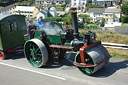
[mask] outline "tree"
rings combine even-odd
[[[70,25],[72,24],[72,18],[70,13],[67,13],[62,19],[62,21],[65,23],[63,24]]]
[[[72,1],[70,0],[65,0],[67,5],[68,4]]]
[[[107,8],[107,4],[105,2],[104,8]]]
[[[45,21],[57,21],[58,22],[62,20],[62,17],[47,17],[46,16]]]
[[[88,0],[88,3],[92,3],[92,0]]]
[[[77,16],[82,19],[83,19],[83,23],[85,23],[89,24],[90,22],[90,16],[89,15],[81,14]]]
[[[100,25],[100,27],[104,27],[105,23],[105,19],[103,17]]]
[[[123,6],[121,8],[123,14],[127,16],[128,14],[128,3],[127,3],[123,4]]]

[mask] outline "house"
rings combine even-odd
[[[85,11],[86,5],[88,0],[71,0],[71,7],[76,7],[80,10]]]
[[[53,0],[54,4],[58,5],[62,5],[66,4],[66,1],[64,0],[54,0],[54,2]]]
[[[89,14],[92,19],[93,17],[93,21],[97,21],[102,22],[100,21],[104,20],[106,26],[111,26],[109,25],[114,26],[121,25],[120,21],[121,15],[121,9],[112,9],[98,8],[90,8],[88,11],[88,16]]]
[[[50,15],[53,17],[57,17],[57,9],[55,7],[51,7],[49,10]]]
[[[50,17],[57,17],[57,11],[55,7],[46,7],[43,9],[39,9],[41,10],[37,13],[36,18],[38,19],[41,15],[43,18]]]
[[[11,5],[7,6],[3,8],[0,9],[0,15],[13,14],[14,12],[15,7],[16,9],[16,5]]]
[[[101,6],[105,6],[105,4],[108,6],[116,5],[120,3],[118,2],[121,0],[92,0],[92,4],[101,5]]]
[[[65,0],[35,0],[35,4],[41,4],[45,5],[54,3],[56,5],[64,5],[66,3]]]
[[[88,0],[71,0],[71,6],[77,6],[86,5],[86,4]]]
[[[43,19],[47,17],[48,17],[48,13],[45,11],[39,11],[36,16],[36,17],[38,20],[41,15]]]
[[[37,16],[36,15],[39,11],[36,7],[24,6],[17,6],[15,10],[15,14],[19,14],[24,15],[29,18],[33,18]]]
[[[35,4],[44,4],[44,5],[48,4],[52,4],[53,0],[35,0]]]

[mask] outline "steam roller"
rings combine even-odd
[[[79,34],[78,30],[77,13],[77,9],[75,8],[70,8],[70,10],[72,18],[73,29],[69,29],[63,30],[62,26],[57,22],[51,22],[47,23],[47,25],[38,30],[35,31],[33,39],[29,40],[26,41],[24,47],[24,53],[26,57],[26,58],[31,65],[35,67],[41,67],[46,65],[48,60],[51,59],[53,59],[54,63],[58,64],[61,58],[65,56],[66,51],[71,51],[77,52],[76,56],[74,58],[73,64],[82,72],[85,74],[90,75],[94,74],[96,72],[103,67],[108,63],[111,56],[108,52],[106,48],[101,44],[101,41],[97,40],[96,39],[96,34],[93,32],[89,31],[86,33],[85,33],[84,37],[80,37]]]
[[[109,62],[109,58],[111,57],[107,50],[105,50],[107,49],[102,46],[104,45],[101,45],[100,41],[98,41],[96,42],[89,46],[90,45],[86,45],[80,48],[80,53],[77,54],[75,60],[74,65],[76,65],[80,71],[88,75],[90,75],[94,73],[103,67]]]

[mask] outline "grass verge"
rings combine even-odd
[[[117,43],[124,44],[128,44],[128,36],[126,36],[114,33],[110,32],[101,32],[95,31],[97,36],[97,40],[101,40],[103,42]],[[116,49],[111,48],[107,48],[107,49],[112,57],[123,58],[127,60],[128,60],[128,50]],[[80,36],[84,36],[84,35],[87,31],[88,30],[80,29],[79,32],[80,32]]]
[[[97,38],[97,40],[101,40],[103,42],[118,43],[123,44],[128,44],[128,36],[114,33],[110,32],[101,32],[94,30],[92,31],[95,32],[96,32]],[[80,32],[80,36],[84,36],[84,35],[87,31],[88,30],[80,29],[79,32]]]
[[[122,58],[128,60],[128,50],[116,49],[111,48],[107,48],[107,49],[112,57]]]
[[[128,23],[123,23],[122,26],[128,26]]]

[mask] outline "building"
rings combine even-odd
[[[110,26],[110,25],[115,26],[120,25],[121,11],[121,9],[112,9],[98,8],[92,8],[88,10],[88,13],[93,20],[93,21],[97,21],[102,22],[100,21],[104,20],[106,27],[107,25]]]
[[[50,15],[53,17],[57,17],[57,9],[55,7],[51,7],[49,10]]]
[[[71,0],[71,6],[77,6],[86,5],[86,4],[88,0]]]
[[[6,7],[0,9],[0,15],[3,15],[14,14],[14,10],[16,7],[16,5],[10,5]]]
[[[44,4],[44,5],[48,4],[52,4],[53,0],[35,0],[35,4]]]
[[[64,0],[54,0],[54,2],[53,0],[54,4],[58,5],[62,5],[66,4],[66,1]]]
[[[85,11],[86,5],[88,0],[71,0],[71,7],[77,7],[79,11],[80,10]]]
[[[105,6],[106,3],[106,6],[110,6],[119,4],[119,1],[121,0],[92,0],[92,4],[101,5],[101,6]]]
[[[17,6],[15,10],[15,14],[19,14],[24,15],[29,18],[33,18],[37,16],[36,15],[39,11],[36,7],[22,6]]]
[[[43,18],[50,17],[57,17],[57,11],[55,7],[46,7],[43,9],[39,9],[41,10],[37,13],[36,18],[38,19],[41,15]]]
[[[38,20],[41,15],[43,19],[47,17],[48,17],[48,13],[45,11],[39,11],[36,16],[36,17]]]
[[[49,4],[53,4],[53,3],[57,5],[64,5],[66,3],[65,0],[35,0],[35,4],[41,4],[45,5]]]

